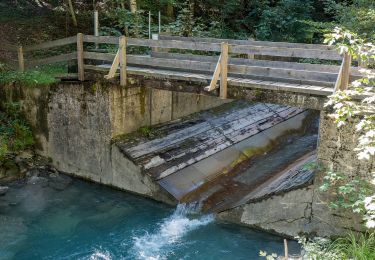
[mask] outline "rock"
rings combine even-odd
[[[36,185],[42,185],[40,186],[44,187],[48,185],[48,179],[44,178],[45,177],[32,176],[32,177],[28,179],[27,183],[29,184]]]
[[[52,173],[48,176],[50,177],[49,186],[54,189],[59,190],[63,190],[67,188],[72,181],[72,179],[68,176],[56,173]]]
[[[10,187],[4,186],[0,186],[0,196],[2,196],[6,194],[8,192],[9,188]]]

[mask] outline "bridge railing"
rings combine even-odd
[[[213,76],[206,90],[212,91],[220,85],[220,96],[225,99],[228,77],[250,78],[275,82],[282,82],[345,89],[350,81],[359,77],[358,68],[351,66],[352,62],[350,56],[346,54],[342,57],[330,46],[323,45],[245,40],[232,40],[208,38],[196,38],[169,36],[160,35],[157,40],[149,39],[140,39],[110,36],[95,36],[79,34],[75,36],[31,46],[6,46],[8,50],[17,52],[19,68],[22,72],[26,68],[66,61],[77,60],[77,75],[79,80],[85,80],[85,70],[103,70],[108,71],[106,78],[114,78],[119,72],[121,85],[126,85],[127,73],[131,72],[133,67],[145,67],[163,70],[176,70]],[[75,49],[63,54],[35,59],[24,59],[24,53],[76,44]],[[86,45],[90,43],[112,45],[116,45],[117,53],[101,52],[87,49]],[[153,51],[142,55],[130,55],[127,49],[132,46],[147,47]],[[100,66],[88,64],[88,60],[101,61],[109,66]],[[311,64],[311,58],[315,62],[320,60],[335,63],[334,65],[326,64]],[[283,60],[272,60],[272,56],[285,59]],[[341,67],[338,65],[341,60]]]

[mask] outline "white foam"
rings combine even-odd
[[[109,252],[107,251],[103,251],[95,250],[95,252],[90,256],[90,260],[111,260],[112,258]]]
[[[174,247],[181,242],[182,237],[201,226],[204,226],[213,221],[214,217],[211,215],[196,217],[192,217],[191,214],[197,213],[196,205],[188,206],[184,204],[179,204],[171,216],[163,220],[159,225],[159,227],[155,233],[151,234],[147,233],[138,237],[134,237],[134,243],[133,250],[136,258],[141,259],[153,260],[166,259],[168,254],[172,252]]]

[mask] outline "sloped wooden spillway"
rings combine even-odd
[[[144,129],[123,138],[116,143],[123,154],[146,174],[156,181],[179,201],[186,199],[196,190],[219,176],[229,172],[237,164],[251,157],[271,145],[273,141],[287,132],[296,131],[300,129],[308,112],[303,109],[279,105],[259,103],[251,104],[239,102],[234,102],[215,109],[204,112],[150,129]]]

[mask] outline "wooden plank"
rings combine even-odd
[[[121,36],[119,39],[119,53],[120,79],[120,85],[122,86],[126,86],[127,77],[126,72],[127,61],[126,52],[126,38],[125,36]]]
[[[25,68],[24,60],[23,47],[21,46],[19,46],[17,51],[18,59],[19,70],[20,72],[24,72]]]
[[[255,66],[235,65],[229,64],[229,73],[249,75],[264,76],[276,78],[291,78],[305,80],[317,81],[334,82],[337,77],[337,73],[324,72],[310,71],[293,69],[289,69],[275,68],[269,67]]]
[[[299,43],[277,42],[264,41],[248,40],[243,40],[227,39],[211,38],[189,37],[172,36],[164,35],[160,35],[160,40],[167,40],[186,41],[199,42],[216,43],[220,43],[224,41],[230,44],[243,45],[250,45],[265,46],[274,47],[297,48],[312,49],[333,50],[335,47],[321,44],[309,44]]]
[[[144,39],[128,38],[127,42],[128,46],[135,46],[156,47],[163,48],[182,49],[193,50],[221,52],[221,45],[216,43],[198,43],[192,42],[176,41],[156,40],[148,39]]]
[[[3,43],[0,46],[0,50],[10,51],[12,52],[16,52],[18,51],[18,47],[14,45]]]
[[[220,73],[221,76],[220,81],[220,98],[222,99],[226,99],[227,97],[227,87],[228,67],[228,43],[223,42],[221,45],[221,51],[220,68],[221,66]]]
[[[33,67],[41,65],[50,64],[64,61],[68,61],[77,59],[77,52],[71,52],[73,53],[63,54],[59,55],[45,58],[42,59],[30,60],[27,62],[28,67]]]
[[[77,39],[77,37],[75,36],[57,40],[46,42],[39,44],[31,46],[26,46],[24,47],[24,51],[27,52],[45,49],[61,46],[75,43]]]
[[[104,76],[105,79],[110,79],[114,77],[120,64],[120,57],[119,59],[120,54],[120,50],[118,50],[116,54],[112,64],[107,75]]]
[[[234,58],[230,57],[229,60],[229,64],[234,65],[241,65],[256,66],[276,68],[289,69],[303,70],[312,71],[325,72],[338,73],[340,69],[340,66],[334,65],[318,64],[314,64],[294,62],[277,61],[261,60],[257,60],[238,58]],[[172,53],[160,52],[154,53],[154,52],[150,54],[152,57],[170,59],[187,60],[207,62],[217,62],[217,56],[209,56],[188,54]],[[351,67],[351,75],[361,76],[361,74],[358,67]]]
[[[247,45],[229,45],[229,53],[236,54],[250,54],[263,55],[285,57],[310,58],[328,60],[341,60],[341,56],[334,50],[305,49],[299,48],[272,47],[265,46]]]
[[[285,78],[284,81],[290,79],[305,80],[305,83],[312,83],[320,81],[327,85],[333,84],[333,83],[337,76],[337,73],[310,71],[290,69],[274,68],[258,66],[253,66],[235,65],[229,64],[229,74],[242,74],[238,77],[243,77],[243,75],[260,77],[261,76],[276,78]],[[145,56],[138,56],[128,55],[128,63],[133,65],[146,66],[159,67],[175,69],[181,69],[189,71],[214,72],[216,67],[214,63],[210,62],[204,62],[185,60],[153,58]],[[210,61],[218,58],[213,57]]]
[[[101,36],[85,35],[84,38],[84,42],[94,43],[99,44],[111,44],[118,45],[119,43],[119,38],[115,36]]]
[[[103,61],[107,61],[112,62],[114,59],[116,55],[117,54],[107,53],[89,52],[84,52],[84,59],[97,60]]]
[[[351,61],[352,59],[350,54],[346,53],[345,52],[343,59],[343,64],[342,71],[340,88],[338,89],[342,90],[342,91],[347,89],[349,84],[350,73]]]
[[[217,56],[215,63],[184,60],[166,59],[155,58],[147,56],[135,55],[128,55],[128,64],[143,66],[161,67],[175,69],[180,69],[196,71],[202,71],[213,72],[215,69],[215,65],[217,62]]]
[[[78,73],[78,77],[79,81],[84,81],[84,56],[83,39],[83,35],[82,33],[78,33],[77,36],[77,55]]]

